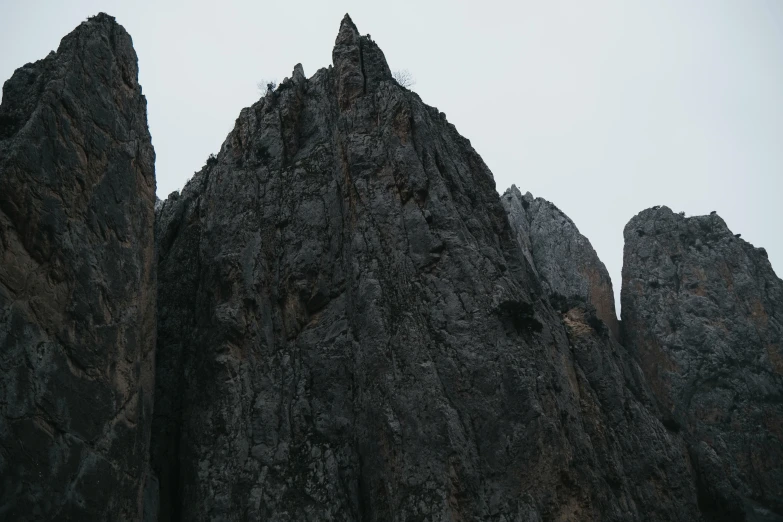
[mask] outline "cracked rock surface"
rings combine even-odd
[[[444,115],[393,80],[382,50],[346,16],[339,27],[330,66],[307,78],[300,64],[280,86],[241,112],[223,146],[183,188],[163,201],[155,199],[154,158],[131,38],[111,17],[102,14],[82,24],[47,58],[19,69],[4,85],[0,129],[0,520],[241,521],[665,521],[781,521],[783,283],[774,275],[764,252],[735,237],[717,215],[683,218],[664,207],[645,210],[627,224],[621,325],[616,319],[611,280],[589,242],[554,204],[513,187],[500,198],[487,165]]]
[[[137,63],[130,36],[106,14],[87,20],[63,39],[57,52],[17,70],[4,85],[0,121],[0,520],[139,520],[141,516],[154,391],[155,300],[154,223],[154,155],[146,120],[146,103],[137,80]]]
[[[615,340],[619,339],[619,331],[611,279],[606,269],[587,238],[580,234],[575,224],[552,203],[542,198],[534,198],[528,191],[524,196],[515,185],[504,193],[501,199],[526,260],[533,266],[547,294],[559,300],[573,298],[579,299],[595,308],[596,316],[606,324]]]
[[[622,295],[622,321],[624,342],[638,358],[669,424],[682,431],[696,469],[700,504],[708,520],[783,520],[783,283],[774,273],[763,249],[754,247],[733,234],[717,214],[686,218],[663,206],[638,213],[626,226]]]
[[[639,370],[587,305],[577,300],[555,309],[518,243],[485,163],[442,114],[393,81],[381,50],[345,16],[333,52],[333,66],[306,78],[300,66],[273,92],[242,112],[220,151],[185,187],[158,206],[156,231],[159,250],[159,307],[156,396],[151,459],[160,484],[159,520],[443,520],[698,520],[695,491],[684,445],[648,410],[655,407]]]

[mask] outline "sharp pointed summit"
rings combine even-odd
[[[381,81],[393,79],[383,52],[368,36],[361,36],[351,18],[347,13],[341,23],[332,53],[333,63],[336,73],[338,102],[341,109],[348,109],[357,98],[375,90]]]
[[[349,13],[346,13],[341,21],[340,28],[338,35],[338,41],[341,33],[342,34],[347,31],[351,31],[357,35],[358,35],[358,30],[356,26],[350,17]]]
[[[160,518],[167,521],[174,512],[182,519],[270,519],[285,512],[285,520],[391,520],[696,519],[698,507],[682,447],[644,405],[653,400],[629,373],[632,361],[585,299],[592,294],[582,279],[570,285],[582,292],[569,309],[554,308],[535,268],[528,262],[497,193],[492,175],[478,154],[439,111],[393,81],[381,50],[346,17],[342,21],[333,52],[334,65],[299,83],[291,82],[242,112],[217,157],[158,210],[160,320],[158,329],[156,410],[152,436],[153,468],[160,482]],[[566,219],[544,205],[541,219],[559,218],[548,229],[557,230]],[[611,488],[594,465],[599,461],[613,471]],[[679,489],[676,497],[660,492],[657,480]],[[656,468],[655,477],[641,473],[619,471]],[[639,454],[635,445],[659,449]],[[575,227],[569,239],[581,240]]]

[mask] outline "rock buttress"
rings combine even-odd
[[[619,326],[616,313],[611,278],[587,238],[580,234],[575,224],[553,204],[542,198],[534,198],[529,192],[524,195],[514,185],[506,191],[501,199],[524,255],[537,272],[548,295],[556,300],[578,299],[595,308],[596,316],[605,323],[616,341],[619,337]]]
[[[681,431],[688,444],[698,479],[700,504],[708,520],[782,520],[783,501],[783,282],[775,276],[763,249],[758,249],[733,234],[717,214],[685,218],[662,206],[638,213],[626,226],[622,294],[622,323],[624,344],[636,354],[670,427]]]
[[[110,17],[102,14],[88,20],[63,39],[57,52],[17,70],[4,86],[0,117],[0,388],[0,515],[3,520],[138,520],[141,516],[154,388],[155,305],[154,218],[154,154],[146,121],[146,103],[137,80],[137,63],[130,36]]]

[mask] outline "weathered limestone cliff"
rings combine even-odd
[[[623,339],[638,358],[669,424],[681,432],[688,445],[697,476],[701,509],[712,520],[783,520],[783,283],[774,273],[763,249],[756,248],[733,234],[717,214],[686,218],[664,207],[642,211],[626,225],[622,296]]]
[[[683,218],[662,207],[643,211],[627,225],[621,324],[617,321],[610,277],[587,239],[555,205],[512,187],[500,198],[486,164],[443,115],[393,79],[382,50],[345,15],[333,49],[333,65],[307,78],[300,64],[278,88],[241,112],[221,149],[183,188],[155,206],[154,157],[131,39],[112,17],[101,14],[78,26],[49,57],[19,69],[4,87],[0,122],[0,520],[333,521],[780,521],[783,510],[783,354],[783,282],[774,275],[764,252],[733,236],[719,216]]]
[[[506,191],[501,199],[524,255],[535,270],[548,295],[556,301],[575,297],[594,307],[596,315],[609,329],[616,341],[619,336],[619,326],[615,309],[612,283],[608,272],[587,239],[581,235],[573,222],[553,204],[541,198],[535,198],[528,192],[523,196],[515,185]]]
[[[84,23],[63,39],[57,52],[21,68],[4,84],[0,115],[0,509],[2,520],[140,520],[143,501],[154,388],[155,303],[154,210],[154,155],[146,120],[146,103],[137,80],[137,63],[130,36],[110,16],[100,15]]]
[[[173,194],[158,210],[159,284],[158,378],[152,462],[160,481],[160,517],[164,520],[629,520],[692,520],[699,515],[685,448],[648,409],[653,403],[638,369],[591,311],[576,304],[567,319],[552,307],[534,268],[526,261],[485,164],[442,114],[393,81],[381,50],[345,17],[336,40],[333,66],[306,79],[300,66],[276,91],[242,112],[218,155],[178,194]]]

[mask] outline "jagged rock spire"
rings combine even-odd
[[[181,520],[344,520],[354,522],[420,520],[694,520],[698,517],[681,448],[643,403],[649,401],[626,355],[587,310],[571,310],[569,331],[524,260],[486,164],[444,115],[392,80],[382,52],[345,17],[333,50],[334,65],[243,110],[216,160],[195,176],[180,196],[166,200],[158,214],[159,263],[158,384],[153,432],[153,465],[160,480],[161,520],[176,512]],[[655,449],[639,455],[638,447]]]
[[[346,13],[341,21],[337,39],[337,42],[339,42],[342,34],[347,33],[352,33],[357,36],[359,35],[358,30],[355,24],[350,17],[349,13]]]
[[[20,67],[5,84],[0,114],[0,397],[0,516],[4,520],[140,520],[147,470],[149,432],[152,412],[156,298],[153,232],[155,188],[154,154],[147,126],[146,103],[138,84],[136,56],[128,33],[107,14],[89,18],[61,41],[58,51],[37,62]]]
[[[361,36],[351,18],[347,13],[341,22],[332,55],[336,75],[338,102],[341,109],[348,109],[356,98],[374,90],[380,81],[391,79],[391,74],[383,52],[368,36]]]

